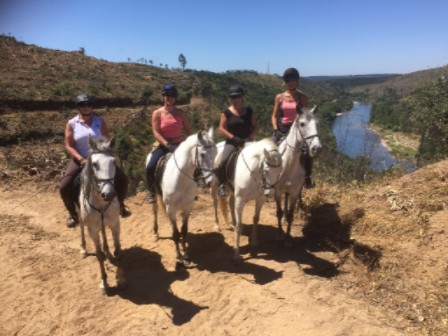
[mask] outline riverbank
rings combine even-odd
[[[373,123],[369,123],[369,129],[370,129],[379,135],[382,145],[390,151],[392,155],[396,156],[407,157],[414,157],[417,152],[419,144],[419,138],[417,135],[400,132],[394,132],[390,130],[385,129],[378,125]]]

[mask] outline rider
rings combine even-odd
[[[67,227],[72,228],[78,224],[79,220],[76,210],[76,204],[79,204],[78,197],[79,197],[80,185],[75,181],[81,172],[89,153],[89,146],[88,141],[89,135],[94,139],[101,137],[110,138],[109,130],[105,121],[98,115],[93,112],[92,98],[84,92],[76,97],[75,102],[78,111],[78,115],[68,121],[65,130],[65,146],[66,150],[71,156],[64,175],[60,182],[59,191],[65,206],[69,213],[67,221]],[[120,215],[127,218],[132,213],[124,206],[124,199],[126,195],[128,186],[127,177],[117,165],[114,183],[116,187],[118,200],[120,204]]]
[[[294,68],[287,68],[282,76],[287,89],[285,92],[279,94],[275,97],[275,101],[271,119],[274,131],[274,136],[277,143],[286,136],[298,113],[301,114],[301,107],[308,107],[308,97],[298,90],[300,76],[298,70]],[[313,160],[307,151],[299,157],[304,166],[306,175],[305,180],[305,188],[313,188],[314,184],[311,178]]]
[[[154,150],[152,152],[151,158],[146,168],[146,174],[148,191],[148,203],[152,204],[155,203],[155,178],[154,174],[158,160],[165,154],[169,152],[173,152],[184,139],[182,135],[182,129],[187,136],[191,134],[189,122],[184,111],[176,107],[176,102],[178,94],[176,87],[167,83],[162,90],[162,96],[164,105],[156,110],[152,114],[152,126],[153,134],[156,140],[153,146]]]
[[[226,176],[226,172],[225,168],[226,162],[230,155],[235,149],[243,147],[246,141],[252,141],[258,129],[257,124],[253,110],[249,107],[244,107],[244,92],[240,85],[232,85],[229,90],[229,96],[231,104],[228,108],[221,113],[218,130],[226,139],[224,149],[217,157],[215,162],[218,169],[217,176],[219,185],[218,194],[221,197],[225,197],[226,193],[224,184]]]

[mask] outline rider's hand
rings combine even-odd
[[[244,146],[245,142],[245,140],[239,137],[235,136],[231,139],[232,144],[236,147],[240,147]]]
[[[88,161],[84,158],[81,158],[79,161],[81,166],[84,166],[87,162]]]
[[[177,146],[173,144],[169,144],[166,146],[168,148],[169,152],[172,152],[170,153],[174,152],[177,147]]]

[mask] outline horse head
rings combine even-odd
[[[319,156],[322,150],[322,145],[319,138],[317,130],[317,121],[315,117],[315,113],[317,112],[317,105],[312,108],[302,108],[291,128],[290,133],[294,129],[300,136],[303,142],[305,147],[311,156],[315,157]],[[297,136],[296,139],[300,139]]]
[[[93,188],[96,189],[105,202],[111,202],[116,195],[114,184],[114,180],[116,171],[116,165],[115,158],[112,153],[112,148],[115,142],[114,137],[110,141],[102,137],[95,141],[89,135],[89,144],[91,149],[87,164],[87,168],[90,176],[89,181],[93,184]]]
[[[207,186],[213,179],[214,165],[215,158],[217,154],[217,148],[213,140],[214,132],[213,128],[211,128],[207,131],[201,131],[197,134],[198,140],[198,145],[196,146],[195,157],[194,159],[196,167],[200,170]]]
[[[282,157],[275,145],[275,148],[268,149],[264,148],[263,151],[264,159],[262,163],[262,179],[264,191],[265,196],[270,197],[274,195],[275,191],[275,187],[278,181],[282,168]]]

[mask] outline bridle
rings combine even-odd
[[[175,152],[173,152],[173,158],[176,165],[176,166],[181,173],[191,180],[197,183],[199,180],[203,179],[205,180],[211,176],[215,173],[215,169],[209,169],[201,167],[201,165],[199,161],[199,147],[206,149],[212,148],[216,148],[216,144],[208,145],[202,145],[196,144],[195,149],[194,161],[193,164],[195,168],[195,170],[192,177],[186,173],[180,168],[175,156]],[[204,172],[206,173],[208,174],[204,174]]]
[[[281,163],[279,164],[274,165],[268,162],[269,161],[265,158],[261,164],[260,167],[261,180],[260,182],[251,170],[244,157],[243,152],[240,153],[240,154],[246,166],[249,171],[250,175],[262,189],[267,190],[274,188],[278,182],[280,176],[278,176],[276,181],[274,182],[276,183],[271,184],[267,181],[266,172],[264,168],[266,164],[269,168],[277,168],[281,167]],[[278,150],[274,149],[274,150],[269,151],[269,153],[276,152],[280,154]]]
[[[317,137],[318,139],[318,135],[317,133],[310,135],[306,137],[303,134],[300,128],[299,126],[298,130],[300,135],[303,140],[303,144],[299,149],[297,145],[298,141],[296,141],[296,145],[294,146],[290,145],[288,142],[288,137],[286,136],[283,141],[285,141],[286,145],[287,148],[291,148],[293,152],[295,152],[308,151],[311,145],[312,140]],[[291,132],[291,129],[288,131]],[[280,153],[283,155],[284,151],[283,153]]]

